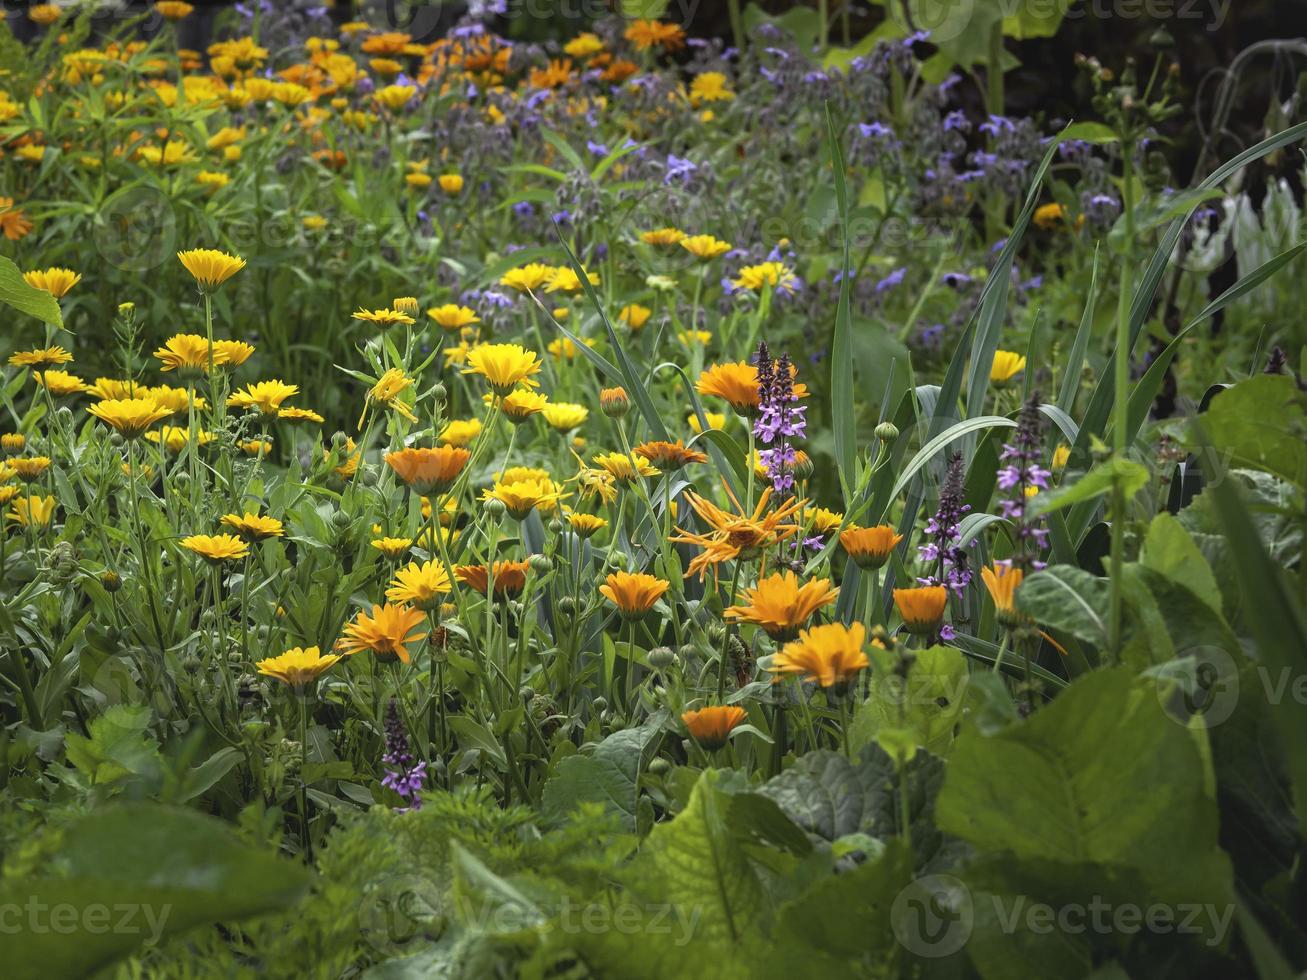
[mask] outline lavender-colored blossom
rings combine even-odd
[[[965,468],[961,453],[955,452],[950,458],[941,489],[937,510],[925,527],[926,540],[918,547],[918,559],[934,567],[931,573],[918,579],[919,585],[944,586],[959,596],[972,579],[969,562],[965,549],[959,545],[961,520],[971,508],[964,502],[965,488],[964,484]]]
[[[386,750],[383,759],[385,774],[382,779],[382,785],[392,790],[404,800],[408,805],[396,808],[397,813],[420,809],[422,804],[419,794],[424,787],[426,771],[426,762],[415,761],[410,752],[408,738],[396,701],[393,697],[389,702],[384,725]]]
[[[805,408],[799,404],[794,390],[791,362],[785,352],[773,362],[765,342],[760,342],[756,356],[759,388],[759,414],[754,423],[754,435],[766,448],[759,451],[759,458],[772,481],[773,489],[779,493],[791,491],[795,484],[792,468],[797,455],[792,440],[804,437],[806,427]]]
[[[901,284],[907,272],[907,267],[901,267],[891,272],[891,273],[877,282],[874,288],[874,293],[881,294]]]
[[[999,514],[1013,523],[1016,546],[1011,563],[1024,571],[1043,568],[1045,564],[1038,558],[1046,546],[1048,531],[1039,526],[1039,521],[1027,519],[1026,506],[1029,496],[1047,488],[1050,471],[1042,466],[1042,419],[1038,394],[1034,394],[1023,406],[1011,442],[1004,444],[997,473],[997,487],[1008,495],[999,502]]]

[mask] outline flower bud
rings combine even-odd
[[[448,394],[444,383],[436,383],[431,390],[431,394],[435,404],[442,407],[447,401]]]
[[[496,498],[488,498],[483,505],[483,510],[488,517],[495,521],[499,521],[503,519],[507,512],[507,508],[503,501]]]
[[[111,593],[115,593],[121,589],[122,585],[121,577],[115,571],[109,570],[105,570],[100,576],[100,582],[105,591]]]
[[[337,510],[332,516],[331,520],[334,527],[339,530],[344,530],[350,527],[352,519],[348,514],[341,510]]]
[[[600,394],[600,406],[603,413],[610,418],[617,419],[624,417],[630,409],[630,402],[626,391],[623,387],[603,388]]]
[[[648,651],[648,661],[651,667],[660,670],[664,670],[675,665],[676,661],[676,654],[669,647],[661,646]]]
[[[672,766],[670,761],[662,757],[656,757],[650,761],[647,767],[648,772],[653,775],[663,775],[671,770]]]
[[[541,554],[534,554],[529,557],[528,562],[531,569],[537,574],[542,575],[547,573],[553,569],[553,562],[547,555]]]
[[[878,439],[883,442],[891,442],[897,439],[899,435],[899,429],[892,422],[886,421],[879,424],[875,430],[875,434]]]

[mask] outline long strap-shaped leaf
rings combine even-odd
[[[831,350],[831,417],[841,489],[846,509],[851,505],[850,494],[856,479],[856,413],[852,343],[851,302],[852,271],[848,221],[849,208],[842,150],[828,104],[826,104],[826,117],[829,151],[841,224],[842,250],[840,287]]]

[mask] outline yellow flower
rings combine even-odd
[[[47,348],[16,352],[9,357],[8,363],[12,366],[37,368],[68,363],[73,359],[71,353],[59,346],[53,346]]]
[[[257,661],[256,666],[260,674],[272,677],[292,687],[301,688],[314,681],[343,658],[342,654],[331,654],[323,656],[316,645],[308,648],[294,647],[275,657]]]
[[[645,325],[652,313],[650,308],[637,304],[629,304],[621,308],[618,315],[618,319],[625,324],[633,331],[638,330]]]
[[[388,557],[392,559],[398,558],[412,546],[412,539],[406,538],[382,537],[371,541],[371,546],[380,551]]]
[[[704,102],[721,101],[728,101],[735,98],[735,94],[729,89],[726,77],[722,72],[710,71],[701,73],[695,77],[691,85],[690,96],[691,103],[696,106]]]
[[[475,311],[468,307],[452,303],[435,307],[429,308],[426,312],[428,317],[445,330],[453,331],[481,322]]]
[[[598,36],[591,32],[582,32],[564,46],[564,53],[573,58],[587,58],[604,50],[604,43]]]
[[[177,21],[189,16],[194,10],[193,5],[182,0],[156,0],[154,8],[161,16],[168,20]]]
[[[738,706],[710,706],[694,711],[687,711],[680,716],[689,733],[701,747],[707,751],[717,751],[727,744],[731,731],[745,721],[748,712]]]
[[[561,337],[549,342],[546,350],[556,359],[574,360],[579,351],[578,345],[569,338]],[[586,337],[582,342],[588,347],[594,348],[594,341]]]
[[[246,511],[243,515],[233,513],[223,516],[220,523],[231,528],[245,541],[252,542],[272,537],[284,537],[284,526],[281,521],[271,517],[259,515]]]
[[[515,389],[504,396],[501,402],[501,410],[507,419],[514,424],[520,424],[530,417],[543,411],[548,405],[547,395],[527,389]],[[488,404],[495,397],[488,393],[483,397]]]
[[[546,293],[551,293],[561,291],[571,293],[579,291],[582,287],[582,280],[571,267],[558,267],[552,274],[545,288]],[[600,285],[600,279],[598,275],[587,271],[586,276],[591,285]]]
[[[464,369],[463,374],[479,374],[485,377],[494,394],[505,396],[519,384],[535,387],[539,385],[531,376],[539,372],[542,366],[536,354],[516,344],[504,343],[476,345],[468,353],[468,367]]]
[[[531,263],[524,266],[511,270],[502,276],[500,280],[501,285],[523,292],[534,291],[550,280],[555,272],[555,268],[541,263]]]
[[[69,292],[82,278],[80,274],[66,268],[52,267],[44,270],[36,270],[23,273],[23,279],[32,287],[46,291],[56,298],[61,298]]]
[[[779,676],[798,675],[805,680],[814,681],[825,689],[845,684],[870,665],[863,648],[866,638],[864,625],[856,622],[847,626],[842,623],[834,623],[803,630],[798,639],[787,644],[774,658],[770,671]]]
[[[216,289],[232,276],[245,267],[246,263],[244,259],[219,250],[209,249],[195,249],[178,252],[178,259],[199,285],[202,291],[211,291]]]
[[[644,243],[656,246],[669,247],[680,243],[688,237],[685,232],[673,227],[664,227],[664,228],[647,231],[640,234],[640,238]]]
[[[659,471],[641,458],[633,458],[617,451],[605,454],[599,454],[592,457],[592,462],[618,483],[629,484],[641,477],[651,477],[659,475]]]
[[[173,414],[168,408],[162,406],[153,398],[146,397],[133,399],[110,399],[102,400],[88,407],[87,411],[101,420],[128,439],[136,439],[156,423]]]
[[[272,443],[270,439],[255,439],[241,442],[239,446],[242,452],[249,456],[263,457],[268,455],[272,450]]]
[[[416,323],[415,318],[403,312],[389,308],[384,308],[375,310],[360,309],[351,315],[352,319],[368,322],[384,328],[398,324],[409,325]]]
[[[397,659],[406,664],[411,662],[406,644],[418,642],[424,637],[424,633],[412,633],[425,619],[423,612],[408,606],[388,603],[383,606],[373,604],[370,616],[361,610],[345,629],[345,636],[338,642],[338,648],[349,655],[369,649],[383,662]]]
[[[449,421],[439,435],[440,440],[452,446],[464,447],[471,443],[480,433],[482,429],[482,423],[477,417],[461,420],[457,419]]]
[[[806,501],[790,499],[773,510],[768,509],[771,503],[772,487],[765,487],[752,513],[737,513],[724,510],[692,491],[686,491],[686,498],[697,515],[711,530],[703,534],[681,530],[680,535],[668,539],[674,543],[697,544],[704,551],[691,560],[686,577],[698,573],[702,579],[709,565],[716,565],[727,560],[754,560],[767,549],[787,539],[799,531],[799,525],[790,520],[805,505]]]
[[[559,402],[551,402],[544,407],[543,414],[546,423],[552,428],[560,432],[567,432],[580,426],[588,419],[589,411],[586,407],[578,404]]]
[[[997,387],[1002,387],[1015,376],[1024,370],[1026,363],[1026,358],[1013,352],[997,350],[994,355],[990,373],[990,382]]]
[[[1064,220],[1066,213],[1064,206],[1058,203],[1051,203],[1038,207],[1035,211],[1032,219],[1037,228],[1044,230],[1049,230],[1055,227]]]
[[[761,293],[765,287],[778,288],[791,291],[798,283],[792,269],[780,262],[772,261],[750,266],[743,267],[733,284],[738,288]]]
[[[302,421],[320,424],[325,423],[325,418],[320,414],[310,409],[295,407],[285,407],[278,410],[277,417],[282,420],[291,422]]]
[[[623,618],[629,620],[636,620],[646,615],[668,589],[671,583],[646,573],[633,573],[618,571],[607,576],[604,584],[599,587],[599,593],[615,605]]]
[[[419,421],[412,411],[398,396],[414,385],[414,381],[397,368],[391,368],[386,371],[366,395],[363,412],[360,416],[358,427],[362,427],[368,405],[374,401],[393,410],[412,423]]]
[[[19,478],[25,480],[30,480],[37,477],[49,467],[52,461],[49,457],[40,456],[36,457],[26,457],[14,458],[9,461],[8,465]]]
[[[719,430],[725,427],[727,416],[723,413],[704,412],[704,417],[709,427],[715,430]],[[697,414],[691,413],[687,418],[687,423],[692,431],[696,434],[701,434],[703,429]]]
[[[891,525],[879,525],[874,527],[864,528],[849,528],[840,533],[840,543],[844,550],[860,569],[878,569],[886,563],[902,538]]]
[[[645,50],[655,47],[660,47],[669,52],[678,50],[685,45],[685,31],[676,24],[650,19],[636,19],[626,29],[623,36],[639,50]]]
[[[211,563],[219,563],[223,561],[240,559],[248,556],[248,548],[245,542],[231,534],[210,535],[195,535],[185,538],[180,542],[183,547],[201,556]]]
[[[237,367],[244,363],[255,351],[254,346],[244,341],[228,340],[218,340],[213,343],[215,364],[225,367]]]
[[[942,586],[926,586],[914,588],[893,589],[893,597],[905,627],[909,632],[917,634],[933,634],[938,632],[941,625],[948,597],[947,589]]]
[[[162,362],[161,370],[165,372],[179,369],[194,372],[208,370],[210,358],[210,346],[206,338],[195,334],[177,334],[170,338],[152,355]],[[218,364],[218,354],[215,343],[212,353],[214,364]]]
[[[202,171],[196,174],[196,182],[210,194],[215,193],[230,182],[230,178],[226,173],[219,171]]]
[[[582,539],[586,539],[608,526],[608,520],[594,515],[574,512],[568,515],[567,519],[570,526]]]
[[[26,446],[26,437],[21,433],[7,433],[0,437],[0,449],[7,455],[12,455],[22,452]],[[4,466],[0,464],[0,470]]]
[[[374,94],[374,99],[393,113],[405,107],[417,92],[417,87],[391,84],[377,90]]]
[[[1069,461],[1071,454],[1071,448],[1064,444],[1059,444],[1054,450],[1052,458],[1052,467],[1055,472],[1059,472],[1064,469]]]
[[[8,519],[26,528],[43,528],[49,526],[52,520],[57,503],[53,496],[35,496],[15,497],[11,500],[12,509],[8,514]]]
[[[233,407],[248,408],[257,408],[263,415],[276,415],[283,401],[299,392],[298,386],[284,383],[278,380],[270,380],[247,385],[245,388],[234,393],[228,399],[228,404]]]
[[[996,563],[991,567],[982,567],[981,577],[994,602],[998,620],[1002,625],[1012,628],[1028,623],[1029,619],[1017,609],[1015,599],[1016,590],[1021,585],[1024,575],[1023,570],[1008,564]]]
[[[63,371],[53,370],[47,370],[40,372],[33,372],[33,378],[37,384],[43,387],[53,396],[63,396],[86,391],[88,387],[78,376]]]
[[[438,184],[445,193],[452,196],[461,192],[464,186],[464,178],[458,174],[441,174],[437,179]]]
[[[684,238],[679,243],[684,249],[701,260],[710,260],[730,251],[733,246],[729,243],[718,239],[711,235],[697,235]]]
[[[838,592],[827,579],[814,580],[801,584],[796,574],[790,570],[760,580],[753,588],[746,589],[743,596],[744,603],[726,609],[724,616],[727,621],[759,624],[773,639],[792,639],[814,613],[838,599]]]
[[[706,346],[712,340],[712,332],[705,330],[684,330],[678,333],[678,339],[687,346],[692,347],[696,345]]]
[[[180,426],[172,425],[165,425],[158,431],[148,431],[145,436],[148,441],[161,445],[173,454],[178,453],[191,442],[188,430]],[[211,443],[215,438],[212,432],[206,431],[200,431],[197,435],[197,443],[201,446]]]
[[[186,389],[162,385],[143,388],[133,385],[130,393],[124,394],[107,395],[103,397],[129,397],[134,398],[151,397],[163,408],[174,414],[187,411],[190,406],[190,392]],[[203,409],[206,405],[206,399],[196,396],[194,400],[196,410]],[[99,379],[104,382],[111,379]]]
[[[509,483],[496,483],[493,488],[483,491],[482,500],[498,500],[504,504],[509,514],[518,521],[524,520],[532,510],[539,508],[543,510],[557,504],[560,498],[557,488],[548,480],[527,479]]]
[[[421,610],[429,612],[441,602],[441,596],[452,591],[452,583],[443,565],[433,560],[421,564],[414,562],[396,572],[393,582],[386,592],[386,598],[395,603],[409,603]]]
[[[467,449],[451,446],[441,446],[434,448],[418,448],[410,447],[386,454],[385,461],[408,486],[423,496],[444,492],[450,487],[466,465],[471,455]]]

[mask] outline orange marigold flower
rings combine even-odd
[[[711,706],[695,711],[688,711],[682,714],[682,720],[690,734],[702,748],[708,751],[715,751],[725,746],[732,730],[744,722],[747,717],[747,711],[739,706]]]
[[[724,616],[729,621],[759,624],[773,639],[792,639],[813,614],[838,599],[838,591],[827,579],[819,579],[800,584],[798,576],[792,571],[773,574],[761,580],[752,588],[744,590],[743,603],[726,609]]]
[[[670,583],[647,573],[633,573],[620,571],[610,574],[599,588],[599,592],[615,605],[624,619],[636,620],[647,614],[662,595],[668,590]]]
[[[426,633],[412,633],[426,618],[422,611],[412,607],[388,603],[383,606],[373,604],[371,614],[360,611],[345,629],[345,635],[338,643],[338,649],[347,654],[354,654],[364,650],[371,650],[381,662],[389,662],[397,658],[405,664],[411,662],[406,644],[420,641]]]
[[[500,600],[517,595],[524,589],[529,566],[527,561],[500,560],[493,563],[494,597]],[[488,585],[489,574],[485,565],[463,565],[455,567],[455,575],[458,580],[480,594],[486,594]]]

